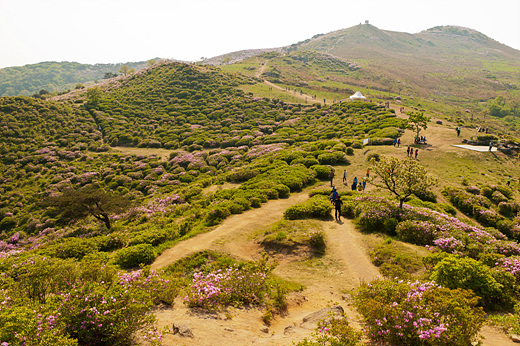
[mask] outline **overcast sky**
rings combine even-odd
[[[83,63],[113,63],[148,60],[156,57],[189,61],[198,61],[202,57],[211,57],[243,49],[270,48],[289,45],[316,35],[350,27],[366,20],[380,29],[414,33],[436,26],[445,25],[457,25],[472,28],[502,43],[520,50],[520,0],[390,0],[366,0],[362,1],[334,0],[310,1],[306,0],[60,0],[0,0],[0,67],[17,66],[45,61],[73,61]]]

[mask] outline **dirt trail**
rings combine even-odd
[[[295,92],[293,91],[289,91],[279,86],[264,79],[263,82],[270,87],[289,94],[292,96],[305,101],[306,103],[309,101],[312,103],[324,103],[316,99],[315,101],[312,96],[307,94]],[[267,64],[268,60],[264,61],[260,68],[255,72],[255,77],[257,78],[261,78],[261,76],[265,71],[267,68]]]
[[[230,236],[235,239],[240,238],[241,235],[248,234],[248,231],[264,228],[281,219],[285,210],[292,205],[305,201],[308,197],[307,193],[303,192],[301,193],[293,194],[288,198],[269,201],[257,209],[252,209],[241,214],[233,215],[224,220],[221,224],[211,231],[186,240],[165,251],[156,259],[152,265],[152,269],[158,269],[168,265],[192,253],[207,249],[211,249],[218,246],[217,241],[225,239]],[[249,252],[241,252],[239,256],[250,260],[256,254]]]

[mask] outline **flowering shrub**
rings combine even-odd
[[[502,216],[498,214],[491,210],[478,207],[475,207],[474,212],[474,216],[476,220],[484,226],[496,227],[498,222],[502,220],[503,218]]]
[[[244,304],[261,304],[267,302],[267,299],[272,295],[269,275],[277,264],[268,264],[269,258],[264,254],[263,258],[257,261],[243,264],[236,263],[230,266],[207,272],[194,272],[192,281],[187,288],[187,293],[184,299],[186,304],[191,307],[198,307],[209,310],[219,310],[229,305],[240,306]]]
[[[369,283],[362,283],[354,297],[356,306],[364,318],[368,335],[373,340],[398,345],[447,345],[462,346],[470,344],[477,339],[478,332],[484,321],[484,314],[481,308],[476,307],[477,300],[471,292],[462,290],[453,290],[440,286],[433,282],[413,282],[378,280]]]

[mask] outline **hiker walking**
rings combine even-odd
[[[331,202],[334,203],[334,201],[339,195],[339,194],[336,189],[337,188],[333,187],[330,197]]]
[[[411,156],[410,155],[410,153],[411,149],[409,145],[407,148],[407,157]]]
[[[397,143],[397,139],[394,138],[393,145],[395,147]]]
[[[491,151],[493,146],[493,142],[491,141],[490,140],[489,147],[489,151]]]
[[[329,174],[330,182],[332,188],[333,186],[333,180],[335,173],[334,174],[334,170],[332,167],[331,170]]]
[[[418,153],[418,149],[416,149],[415,152],[415,159],[417,159]]]
[[[397,147],[400,147],[401,142],[399,137],[398,139],[397,142]]]
[[[347,175],[346,168],[343,173],[343,182],[344,184],[347,180]]]
[[[352,186],[352,190],[356,190],[358,184],[358,180],[357,177],[354,177]]]
[[[339,221],[341,221],[341,206],[343,203],[339,195],[335,198],[333,202],[335,210],[335,219]]]
[[[511,176],[509,176],[506,184],[508,186],[510,186],[511,182]]]
[[[365,191],[366,186],[367,182],[367,178],[365,177],[362,182],[362,190]]]
[[[369,178],[370,174],[370,168],[367,168],[366,174],[366,178]]]

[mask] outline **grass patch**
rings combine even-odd
[[[422,263],[422,256],[404,244],[391,238],[386,238],[384,241],[370,251],[370,257],[373,264],[377,266],[385,277],[394,278],[408,279],[413,276],[417,276],[424,271],[424,267]]]

